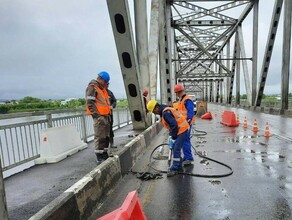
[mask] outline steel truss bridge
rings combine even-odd
[[[281,77],[281,109],[288,109],[289,77],[291,41],[291,22],[292,0],[191,0],[187,1],[179,0],[152,0],[150,18],[147,18],[147,0],[134,0],[134,18],[131,17],[127,0],[107,0],[108,7],[117,50],[134,127],[136,129],[147,128],[147,121],[142,96],[142,92],[145,88],[149,90],[151,99],[159,98],[161,102],[170,104],[176,99],[173,88],[176,83],[183,83],[187,93],[195,95],[199,100],[230,104],[234,95],[236,104],[240,104],[240,79],[244,80],[245,92],[249,106],[260,106],[261,104],[277,35],[281,35],[282,67],[278,72]],[[264,39],[259,39],[259,13],[266,13],[259,10],[259,4],[273,4],[273,9],[269,26],[268,36]],[[251,17],[249,29],[251,40],[247,40],[242,28],[245,23],[247,17]],[[266,41],[263,60],[258,60],[259,41]],[[251,49],[251,57],[246,55],[246,42]],[[283,25],[283,34],[277,32],[279,25]],[[279,22],[282,13],[283,22]],[[259,72],[257,66],[261,67]]]

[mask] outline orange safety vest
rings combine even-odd
[[[179,108],[178,109],[185,118],[187,118],[187,113],[188,113],[186,108],[185,105],[185,101],[189,99],[190,100],[192,101],[192,98],[188,95],[186,95],[180,102]],[[195,121],[195,114],[192,119],[190,124],[193,124]]]
[[[170,110],[174,116],[176,121],[177,121],[178,127],[178,132],[177,136],[178,135],[182,133],[187,130],[188,130],[189,126],[189,124],[187,122],[185,117],[173,108],[171,107],[166,107],[163,111],[163,112],[167,110]],[[164,117],[162,117],[162,122],[163,126],[167,129],[170,130],[170,128],[166,121],[165,122]]]
[[[173,109],[174,107],[176,111],[177,110],[179,109],[179,103],[177,102],[173,102]]]
[[[97,91],[96,96],[95,102],[95,106],[100,115],[110,115],[111,109],[110,105],[109,96],[106,90],[107,89],[100,89],[97,85],[93,84],[92,84],[96,90]],[[92,115],[93,114],[86,105],[86,112],[88,115]]]

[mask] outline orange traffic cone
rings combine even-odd
[[[255,118],[253,127],[252,131],[254,132],[258,132],[259,130],[257,125],[257,121]]]
[[[247,121],[246,117],[245,117],[243,125],[243,128],[247,128],[248,127],[247,122]]]
[[[266,137],[270,137],[271,135],[270,130],[269,132],[269,127],[268,122],[266,122],[265,131],[264,137],[265,136]]]

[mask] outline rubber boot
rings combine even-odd
[[[104,161],[105,160],[109,157],[109,156],[107,151],[104,151],[102,155]]]
[[[167,173],[167,177],[171,177],[176,175],[182,172],[183,172],[183,168],[181,167],[177,168],[179,169],[174,169],[170,168]]]
[[[102,163],[105,159],[104,160],[103,154],[97,153],[96,154],[97,162],[98,164]]]
[[[114,141],[112,139],[110,142],[110,148],[118,148],[116,147],[118,146],[114,145]]]

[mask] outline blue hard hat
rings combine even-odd
[[[110,77],[108,73],[104,71],[101,72],[97,75],[106,81],[107,84],[110,80]]]

